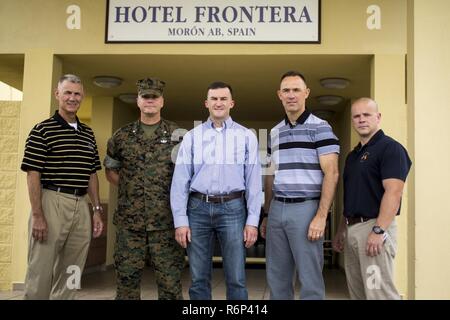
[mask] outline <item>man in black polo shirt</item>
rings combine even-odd
[[[397,247],[397,228],[395,218],[400,212],[401,198],[405,182],[411,165],[411,161],[405,148],[398,142],[384,134],[380,127],[381,115],[378,111],[377,103],[373,100],[368,98],[360,98],[353,103],[351,110],[352,124],[360,138],[360,142],[348,156],[346,160],[344,172],[344,219],[342,219],[333,243],[333,248],[338,252],[345,251],[345,268],[350,297],[354,299],[400,299],[393,278],[393,265]]]
[[[55,94],[60,107],[52,117],[34,126],[27,139],[21,169],[27,172],[27,179],[31,208],[29,232],[28,268],[25,283],[24,299],[73,299],[80,280],[75,278],[68,283],[68,276],[81,275],[86,259],[91,238],[91,218],[86,195],[88,193],[93,204],[93,237],[98,237],[102,233],[103,225],[100,214],[102,210],[99,199],[97,170],[101,169],[95,138],[91,129],[79,121],[76,115],[83,97],[83,88],[80,79],[74,75],[65,75],[60,78]]]

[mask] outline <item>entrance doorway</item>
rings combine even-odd
[[[236,104],[231,113],[233,119],[247,127],[255,130],[259,139],[261,156],[265,153],[267,135],[271,128],[284,117],[283,108],[276,95],[281,75],[288,70],[297,70],[304,74],[311,93],[306,105],[313,113],[329,122],[341,142],[340,172],[346,155],[351,149],[351,137],[349,105],[351,100],[363,96],[370,96],[371,62],[371,55],[232,55],[67,55],[61,56],[64,73],[77,73],[84,81],[87,94],[93,98],[92,111],[96,108],[95,97],[112,97],[121,108],[114,108],[114,118],[119,120],[114,123],[113,131],[99,135],[109,137],[117,128],[138,117],[136,105],[119,101],[118,97],[122,94],[136,92],[136,80],[150,76],[160,78],[166,82],[165,96],[165,105],[162,111],[163,117],[176,122],[183,128],[192,129],[196,121],[204,121],[208,114],[204,104],[207,86],[214,81],[223,81],[232,85]],[[340,181],[329,224],[326,252],[330,256],[330,243],[342,211],[342,184]],[[119,87],[105,89],[97,87],[91,80],[99,75],[108,75],[123,78],[123,82]],[[343,89],[327,88],[322,86],[319,80],[330,77],[344,78],[349,80],[349,86]],[[264,241],[259,241],[258,245],[248,251],[249,263],[264,264]],[[106,264],[111,264],[114,244],[114,233],[109,231],[106,243]],[[317,97],[338,95],[343,98],[339,104],[331,105],[321,102]],[[106,200],[110,208],[110,217],[116,205],[115,194],[112,190]],[[330,259],[332,265],[339,265],[340,258],[332,255]],[[94,122],[99,120],[88,116],[85,120]],[[100,142],[104,145],[99,151],[104,152],[106,144],[105,140]],[[109,218],[109,229],[113,227]],[[107,184],[106,180],[100,184]]]

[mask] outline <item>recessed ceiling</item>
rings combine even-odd
[[[270,55],[264,56],[250,55],[83,55],[66,55],[61,57],[63,61],[64,71],[79,74],[84,80],[87,92],[94,96],[118,96],[122,93],[136,92],[136,80],[149,76],[158,77],[166,82],[164,116],[176,120],[193,119],[200,120],[208,116],[204,104],[207,86],[214,81],[226,81],[233,87],[236,104],[232,112],[233,118],[256,121],[270,121],[278,118],[284,113],[276,94],[281,74],[289,70],[298,70],[304,74],[312,93],[307,104],[310,109],[324,109],[331,108],[339,112],[343,105],[330,107],[318,105],[315,99],[318,95],[338,94],[348,99],[370,94],[370,56],[360,55]],[[122,78],[124,82],[120,87],[109,89],[98,88],[91,82],[96,75],[109,75]],[[325,77],[342,77],[351,80],[351,85],[343,90],[321,88],[319,81]]]
[[[136,92],[136,80],[150,76],[160,78],[166,82],[164,115],[166,118],[176,120],[201,120],[207,118],[207,111],[204,107],[206,88],[212,81],[226,81],[233,87],[236,104],[231,114],[236,120],[259,121],[272,121],[283,115],[283,109],[276,95],[281,74],[289,70],[297,70],[303,73],[311,90],[307,105],[311,109],[331,109],[339,113],[348,100],[370,94],[370,55],[215,55],[83,55],[58,55],[63,63],[63,72],[77,74],[82,78],[88,95],[95,96],[110,96],[117,97],[123,93]],[[23,70],[23,55],[0,55],[0,80],[21,89]],[[96,87],[93,83],[93,78],[100,75],[109,75],[124,79],[122,86],[108,89]],[[320,78],[339,77],[349,79],[351,84],[346,89],[327,89],[320,86]],[[320,106],[315,98],[321,95],[339,95],[345,98],[344,102],[336,106]]]

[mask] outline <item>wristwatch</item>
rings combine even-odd
[[[103,213],[103,207],[100,205],[98,205],[94,206],[93,204],[92,208],[94,212],[98,212]]]
[[[385,233],[385,229],[384,231],[380,226],[375,225],[372,229],[372,233],[373,232],[376,234],[381,235],[379,234],[383,234]]]

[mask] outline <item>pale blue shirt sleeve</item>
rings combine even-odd
[[[189,195],[190,183],[193,175],[192,142],[191,132],[187,132],[183,138],[178,153],[171,185],[170,198],[171,207],[175,228],[185,226],[189,226],[189,223],[187,213],[187,206]]]
[[[248,129],[246,133],[248,143],[247,145],[246,162],[244,166],[245,182],[245,194],[247,202],[247,208],[248,214],[246,224],[247,225],[258,227],[261,209],[262,199],[261,165],[260,165],[258,153],[259,152],[257,139],[253,132]]]

